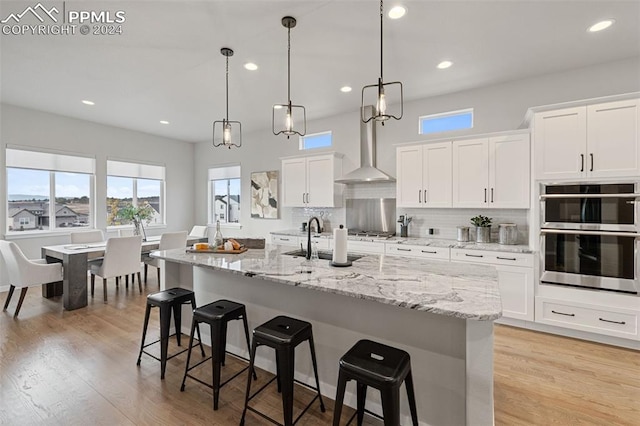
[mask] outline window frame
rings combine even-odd
[[[438,133],[443,133],[450,132],[473,129],[475,122],[475,116],[474,107],[463,109],[432,114],[423,115],[418,117],[418,135],[430,135]],[[444,130],[435,132],[422,133],[423,124],[423,120],[428,119],[432,119],[452,117],[465,115],[470,113],[471,120],[470,127],[461,128]]]
[[[331,149],[333,146],[333,139],[332,130],[327,130],[329,131],[325,131],[307,134],[303,136],[299,136],[299,151],[310,151],[324,149]],[[330,141],[331,141],[330,145],[326,146],[317,147],[309,148],[305,148],[305,142],[304,144],[305,139],[316,136],[327,135],[327,133],[330,137]]]
[[[242,212],[242,187],[241,164],[227,164],[225,165],[218,165],[209,167],[207,177],[207,188],[208,192],[207,197],[207,224],[210,226],[216,226],[215,213],[215,202],[214,197],[215,181],[227,180],[228,181],[238,179],[239,183],[239,211]],[[242,228],[242,217],[240,213],[238,218],[238,222],[220,222],[220,227],[233,228]],[[229,192],[230,181],[227,185],[227,195]],[[225,215],[228,215],[228,209],[225,209]]]
[[[132,179],[132,205],[137,206],[138,204],[138,180],[155,180],[160,182],[160,192],[159,196],[160,198],[159,202],[160,212],[159,212],[161,220],[159,223],[144,224],[145,228],[166,227],[166,213],[165,180],[142,178],[138,178],[126,176],[107,175],[107,177],[118,177]],[[106,226],[108,230],[113,230],[133,228],[134,225],[132,223],[120,225],[109,225],[107,222]],[[105,202],[111,197],[107,196]],[[106,203],[106,207],[108,208],[108,203]],[[108,218],[108,212],[106,212]]]

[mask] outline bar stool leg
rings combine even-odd
[[[399,387],[393,387],[381,390],[381,395],[384,423],[385,426],[400,426],[400,408]]]
[[[146,337],[146,334],[150,315],[151,305],[147,304],[145,312],[145,316],[143,329],[141,345],[140,346],[140,350],[136,365],[140,365],[141,361],[141,357],[143,350]]]
[[[250,396],[251,380],[251,372],[254,368],[255,355],[256,351],[257,345],[255,338],[254,339],[251,347],[250,358],[248,373],[247,383],[244,407],[240,423],[240,426],[244,426],[246,413]]]
[[[180,391],[183,392],[185,388],[185,384],[189,368],[192,349],[194,334],[195,330],[197,326],[198,322],[194,319],[192,322],[189,344],[188,348],[187,357],[184,374],[181,386]]]
[[[171,308],[168,306],[160,306],[160,311],[161,351],[161,379],[164,379],[166,367],[167,359],[168,345],[170,325],[171,315]]]
[[[411,370],[410,369],[405,380],[405,384],[407,392],[409,405],[412,418],[412,422],[413,426],[418,426],[418,421],[416,404],[413,383]]]
[[[294,348],[290,349],[276,349],[277,353],[279,353],[278,361],[280,365],[279,371],[282,376],[281,378],[282,396],[283,408],[284,426],[293,426],[293,396],[295,355]]]
[[[195,322],[196,326],[196,332],[197,330],[199,344],[201,351],[202,356],[205,357],[205,352],[202,344],[202,340],[200,331],[199,326],[199,321],[193,321],[192,324],[193,326],[193,322]],[[190,301],[192,309],[193,310],[197,309],[196,308],[195,296],[193,297],[192,297]],[[192,335],[193,333],[193,329],[191,333]],[[191,342],[190,345],[191,347]]]
[[[218,405],[220,389],[221,362],[224,357],[225,349],[221,340],[223,335],[226,334],[225,328],[221,321],[216,321],[210,325],[210,329],[212,346],[212,376],[214,403],[214,411],[218,409]]]
[[[281,384],[281,380],[280,361],[280,357],[278,351],[276,351],[276,376],[277,388],[278,394],[282,392]]]
[[[336,395],[334,407],[333,426],[340,426],[340,421],[343,404],[344,394],[345,396],[346,380],[343,374],[340,370],[338,379]]]
[[[182,304],[180,304],[174,303],[172,307],[173,310],[174,322],[176,334],[175,334],[178,347],[179,346],[181,346],[181,312]]]
[[[365,410],[365,406],[367,389],[367,385],[359,383],[357,383],[357,425],[362,426]]]
[[[326,411],[320,390],[317,363],[313,335],[311,335],[309,339],[309,343],[311,354],[312,361],[316,383],[317,391],[320,403],[321,413]]]
[[[251,347],[249,335],[248,322],[247,323],[246,312],[242,317],[244,328],[247,346],[247,350],[250,351]],[[257,381],[257,377],[254,367],[250,370],[252,371],[253,379]]]

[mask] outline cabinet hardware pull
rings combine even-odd
[[[499,257],[498,255],[497,259],[502,260],[516,261],[517,259],[518,258],[513,258]]]
[[[307,193],[306,192],[307,204],[310,203],[310,195],[311,194]]]
[[[425,188],[424,193],[424,203],[427,203],[427,191]]]
[[[495,202],[494,201],[494,188],[491,188],[491,203]]]
[[[594,158],[593,153],[590,153],[590,157],[591,163],[590,171],[593,171],[594,169]]]
[[[465,253],[465,256],[470,257],[478,258],[482,258],[485,256],[481,255],[474,255]]]
[[[419,199],[419,203],[420,203],[422,202],[421,197],[422,191],[420,190],[418,191]]]
[[[288,238],[280,238],[281,241],[290,241],[290,239]]]
[[[305,193],[302,194],[303,204],[306,202],[305,199]]]
[[[484,203],[488,202],[487,201],[487,188],[484,188]]]
[[[433,254],[437,254],[437,251],[431,251],[425,250],[421,250],[422,253]]]
[[[581,160],[581,167],[580,171],[583,172],[584,172],[584,155],[582,154],[580,154]]]
[[[398,251],[404,251],[408,252],[412,251],[411,249],[397,248],[395,249]]]
[[[601,318],[599,318],[599,322],[600,321],[611,323],[623,325],[627,324],[626,323],[625,321],[619,321],[609,320]]]
[[[567,313],[559,312],[552,310],[551,312],[555,314],[567,316],[571,317],[575,317],[575,314],[569,313],[569,314]]]

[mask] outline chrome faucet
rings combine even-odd
[[[307,260],[310,260],[311,256],[311,225],[313,220],[315,220],[317,225],[316,232],[319,236],[320,232],[320,223],[318,218],[314,216],[309,219],[307,226],[308,238],[306,257]]]

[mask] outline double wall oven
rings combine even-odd
[[[544,185],[541,192],[541,259],[542,265],[541,284],[563,285],[640,295],[639,261],[640,243],[640,181],[631,183],[601,183],[555,184]]]

